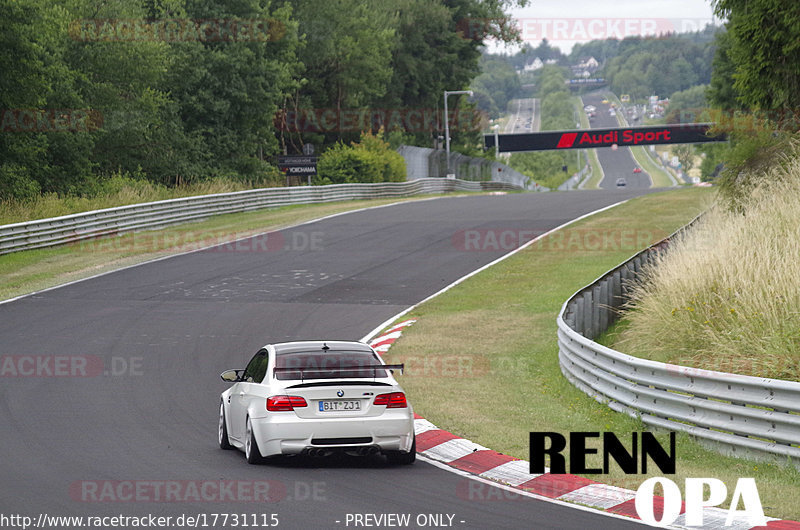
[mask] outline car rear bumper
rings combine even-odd
[[[317,419],[312,420],[300,418],[290,412],[272,414],[268,417],[251,420],[258,447],[263,457],[282,454],[301,454],[313,449],[357,449],[363,447],[374,447],[383,452],[399,451],[408,452],[411,448],[414,437],[413,414],[409,410],[403,412],[389,411],[377,417],[368,417]]]

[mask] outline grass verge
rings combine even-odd
[[[240,191],[267,186],[263,183],[259,184],[224,178],[219,178],[192,184],[187,184],[170,188],[163,185],[121,176],[115,176],[98,185],[97,195],[91,197],[77,196],[60,196],[54,193],[43,194],[31,200],[8,200],[0,201],[0,225],[61,216],[94,210],[148,202],[202,195]]]
[[[596,149],[588,149],[584,151],[588,154],[588,159],[592,172],[591,176],[581,189],[599,189],[601,183],[605,176],[599,161],[597,154]]]
[[[2,300],[158,258],[269,231],[277,230],[306,221],[346,211],[404,201],[435,197],[435,194],[412,198],[351,201],[312,205],[300,205],[242,213],[219,215],[200,222],[183,224],[158,230],[129,233],[114,237],[105,237],[49,248],[29,250],[8,254],[0,255],[0,300]]]
[[[711,202],[712,189],[686,188],[649,195],[588,218],[550,236],[415,309],[409,316],[419,319],[393,347],[387,359],[391,362],[406,362],[408,369],[401,381],[417,412],[440,427],[505,454],[528,460],[529,431],[612,431],[629,444],[631,432],[644,430],[641,422],[614,412],[573,387],[559,372],[555,317],[564,301],[574,292],[650,243],[662,238],[690,220]],[[766,513],[774,517],[799,518],[800,510],[795,500],[800,497],[800,474],[796,469],[726,457],[702,447],[684,434],[677,435],[677,474],[670,477],[682,490],[685,477],[715,477],[724,481],[731,492],[738,477],[755,477]],[[661,475],[658,469],[647,474],[625,475],[612,463],[609,475],[588,475],[592,479],[635,490],[648,477]],[[659,440],[666,445],[667,435],[659,432]]]
[[[595,149],[587,149],[583,151],[588,155],[588,162],[592,172],[590,177],[580,189],[599,189],[601,183],[604,177],[604,173],[599,163]],[[591,127],[589,119],[584,110],[583,99],[579,96],[573,97],[573,104],[580,119],[581,129],[590,129]]]
[[[641,168],[651,176],[652,182],[652,187],[658,188],[675,186],[675,182],[665,170],[657,165],[645,150],[646,148],[642,146],[635,146],[629,148],[634,159]]]

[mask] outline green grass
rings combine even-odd
[[[665,187],[671,187],[675,185],[669,174],[663,168],[656,164],[650,156],[645,151],[646,147],[642,146],[635,146],[630,148],[633,157],[640,167],[651,176],[652,182],[652,187],[658,188]]]
[[[598,189],[602,180],[604,177],[604,173],[599,163],[595,149],[587,149],[583,151],[588,155],[588,162],[592,171],[591,176],[586,182],[581,189]],[[590,129],[591,127],[588,117],[583,109],[584,105],[581,97],[577,96],[573,98],[573,105],[579,115],[582,129]]]
[[[659,240],[690,220],[708,204],[713,193],[710,189],[684,188],[642,197],[586,219],[552,235],[415,309],[408,317],[418,318],[417,324],[408,329],[387,355],[388,362],[406,362],[410,369],[400,380],[419,414],[444,429],[506,454],[523,459],[529,459],[529,431],[614,431],[621,439],[630,441],[631,432],[643,430],[640,422],[598,403],[571,385],[562,375],[559,368],[555,318],[565,300],[577,290],[651,242]],[[732,491],[738,477],[755,477],[767,515],[778,517],[800,518],[800,474],[796,469],[721,456],[679,433],[677,444],[677,475],[670,477],[682,488],[685,477],[715,477],[724,481]],[[646,475],[625,475],[613,466],[610,474],[589,478],[635,490],[647,477],[660,475],[658,469]],[[664,443],[667,435],[659,433],[659,440]]]
[[[589,163],[592,169],[592,174],[589,180],[584,185],[582,189],[598,189],[604,177],[604,173],[598,159],[596,149],[588,149],[585,151],[588,155]]]
[[[2,300],[153,259],[272,230],[277,230],[305,221],[354,209],[432,197],[429,195],[417,198],[350,201],[316,205],[302,205],[215,216],[201,222],[184,224],[157,230],[130,233],[115,237],[107,237],[54,247],[17,252],[0,256],[0,300]]]
[[[591,176],[580,189],[599,189],[602,181],[604,177],[604,173],[597,157],[596,149],[587,149],[583,151],[588,155],[588,161],[592,171]],[[584,105],[581,97],[577,96],[571,99],[580,119],[582,129],[590,129],[591,125],[588,117],[583,109]]]
[[[574,106],[577,113],[580,118],[581,126],[582,129],[590,129],[591,127],[589,120],[584,109],[584,105],[581,96],[576,96],[572,98],[573,107]]]

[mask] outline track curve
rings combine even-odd
[[[466,496],[465,478],[420,461],[412,467],[389,467],[380,459],[291,460],[264,466],[248,466],[241,453],[219,451],[215,439],[218,395],[226,387],[217,376],[223,369],[240,368],[263,343],[302,338],[359,339],[382,321],[501,255],[506,251],[466,252],[453,243],[453,235],[464,229],[505,229],[544,232],[583,214],[648,191],[630,188],[577,193],[455,197],[411,202],[357,212],[291,228],[271,236],[278,247],[248,240],[237,245],[180,255],[39,293],[0,305],[0,398],[0,445],[5,449],[0,464],[0,504],[4,513],[99,516],[156,514],[167,516],[220,513],[278,513],[281,528],[344,528],[346,513],[454,514],[453,526],[464,528],[618,528],[638,524],[531,499],[482,494],[486,502]],[[153,496],[94,498],[86,489],[130,480],[147,485],[170,480],[185,488],[221,481],[271,481],[279,503],[246,502],[245,497],[205,500],[187,495],[178,501],[155,501]],[[85,363],[65,376],[52,376],[58,359]],[[24,374],[32,365],[22,359],[33,359],[34,377]]]

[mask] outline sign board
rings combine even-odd
[[[594,129],[497,135],[500,152],[514,152],[565,149],[578,149],[607,147],[668,144],[698,143],[726,141],[726,137],[722,135],[711,137],[706,134],[713,124],[692,124]],[[484,135],[485,148],[492,150],[495,146],[495,134]]]
[[[571,85],[600,85],[605,84],[605,78],[575,78],[571,79],[565,81],[566,84]]]
[[[286,176],[286,186],[302,184],[304,180],[309,185],[311,185],[312,177],[317,175],[317,156],[287,155],[277,156],[277,163],[278,167]]]
[[[285,156],[277,156],[278,168],[288,176],[316,176],[317,172],[317,157],[313,156],[291,155]]]

